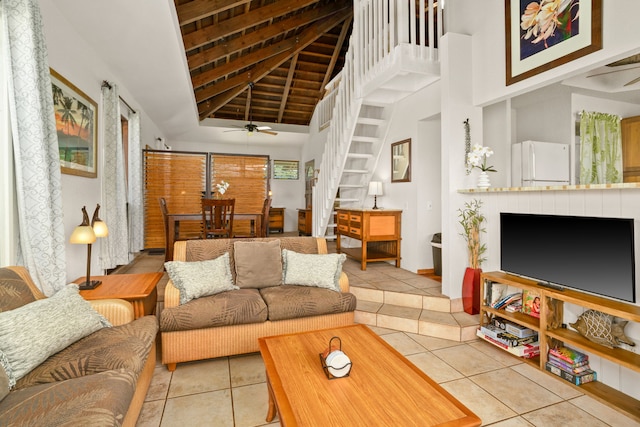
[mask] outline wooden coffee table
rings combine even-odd
[[[130,274],[116,274],[104,276],[91,276],[91,280],[99,280],[103,283],[94,289],[88,290],[81,290],[80,295],[87,300],[93,300],[117,298],[127,300],[133,305],[134,311],[134,316],[136,319],[154,312],[157,302],[157,285],[164,273],[156,273]],[[81,277],[73,282],[79,284],[86,282],[86,277]]]
[[[267,422],[273,420],[277,409],[282,426],[422,426],[479,426],[482,420],[363,324],[304,333],[276,336],[259,339],[260,350],[266,369],[269,394],[269,408]],[[342,350],[352,360],[352,367],[348,377],[329,380],[322,369],[319,354],[328,347],[329,341],[334,335],[341,338]]]

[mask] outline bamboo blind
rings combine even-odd
[[[215,185],[224,180],[230,184],[228,190],[224,193],[223,198],[235,198],[235,213],[260,213],[262,209],[264,200],[268,193],[268,180],[269,174],[268,170],[269,160],[266,156],[245,156],[213,154],[211,176],[212,190],[216,191]],[[234,234],[248,235],[250,231],[250,221],[234,220],[233,230]]]
[[[192,213],[201,211],[201,200],[205,185],[206,154],[198,153],[178,153],[144,150],[145,170],[145,249],[165,247],[165,236],[162,215],[158,198],[164,197],[167,202],[168,211],[172,213]],[[180,229],[181,237],[192,237],[200,233],[200,222],[195,222],[192,224],[182,223]]]
[[[165,248],[164,227],[159,202],[159,197],[164,197],[167,202],[168,211],[172,213],[192,213],[201,211],[201,199],[207,188],[206,175],[210,175],[211,191],[216,191],[215,185],[222,180],[230,183],[229,187],[223,198],[236,198],[235,213],[260,213],[265,199],[268,193],[269,163],[269,156],[224,155],[208,153],[168,152],[164,151],[144,150],[145,198],[145,249]],[[181,222],[179,238],[193,238],[200,234],[200,222]],[[234,221],[234,234],[249,234],[249,220]],[[211,156],[211,171],[207,172],[207,156]]]

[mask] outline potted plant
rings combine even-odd
[[[459,222],[463,229],[462,235],[465,239],[467,246],[469,261],[469,267],[466,268],[463,283],[462,295],[464,311],[470,314],[479,314],[480,298],[479,292],[480,286],[481,263],[486,259],[483,256],[486,251],[486,245],[480,242],[481,233],[486,232],[482,224],[487,220],[480,210],[482,203],[480,200],[475,199],[464,204],[464,208],[458,210]]]

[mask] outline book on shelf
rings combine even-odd
[[[554,355],[550,353],[548,355],[548,360],[559,366],[564,367],[571,370],[583,368],[589,366],[589,360],[585,360],[577,362],[569,362]]]
[[[527,314],[531,316],[539,318],[540,316],[540,306],[541,298],[539,293],[535,291],[524,289],[522,295],[522,313]]]
[[[503,330],[502,329],[491,324],[481,325],[480,328],[483,333],[487,336],[511,347],[515,347],[519,345],[526,344],[538,341],[538,335],[536,334],[532,336],[521,338]]]
[[[497,301],[493,304],[493,308],[498,309],[505,307],[510,304],[520,300],[522,299],[522,293],[518,292],[517,292],[505,296]]]
[[[562,346],[563,347],[551,348],[549,350],[549,354],[557,357],[571,364],[584,361],[588,361],[588,355],[580,352],[571,348]]]
[[[575,385],[580,385],[591,382],[597,381],[597,374],[594,370],[589,370],[579,373],[573,373],[562,369],[554,365],[549,362],[545,363],[545,369],[550,372],[557,376],[562,378],[571,383]]]
[[[550,355],[548,362],[553,365],[559,368],[571,373],[576,374],[590,370],[590,367],[588,363],[584,365],[580,366],[572,366],[565,362],[553,359],[552,359]]]
[[[521,302],[516,302],[510,304],[505,307],[505,311],[513,313],[514,312],[520,312],[522,308],[522,306]]]
[[[539,342],[524,344],[517,346],[513,347],[503,343],[491,337],[484,334],[481,329],[478,329],[476,333],[477,336],[494,345],[501,348],[514,355],[519,357],[526,358],[532,358],[538,356],[540,352]]]
[[[537,335],[537,332],[529,328],[510,321],[497,316],[493,318],[493,324],[505,331],[520,338],[525,338],[530,336]]]

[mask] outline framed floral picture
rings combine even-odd
[[[543,0],[505,0],[506,54],[506,84],[509,85],[569,62],[602,48],[602,0],[569,0],[554,2]]]
[[[391,165],[392,171],[391,182],[411,182],[411,139],[407,139],[400,141],[391,144]]]
[[[83,92],[51,68],[51,75],[53,99],[59,154],[62,173],[93,178],[97,178],[97,115],[98,109],[96,103]]]

